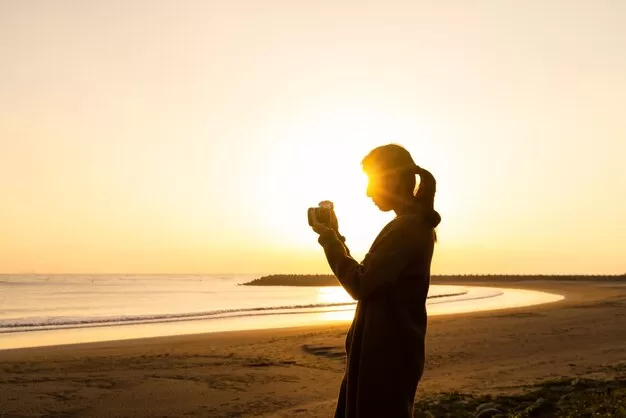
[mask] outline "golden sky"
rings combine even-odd
[[[371,147],[392,142],[406,146],[419,164],[431,170],[438,179],[437,205],[443,217],[432,273],[626,273],[626,1],[494,1],[350,1],[237,0],[221,1],[59,1],[0,0],[0,272],[96,272],[313,273],[330,271],[306,219],[306,208],[326,198],[335,201],[343,235],[356,256],[361,258],[390,214],[380,214],[367,198],[359,162]]]

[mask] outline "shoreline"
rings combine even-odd
[[[345,366],[345,335],[349,322],[288,328],[225,332],[4,350],[0,351],[0,411],[10,416],[35,414],[89,416],[181,416],[187,414],[218,417],[326,417],[332,415],[337,391]],[[481,312],[443,315],[428,318],[426,369],[418,391],[417,400],[452,391],[480,394],[515,393],[544,380],[565,377],[611,378],[614,365],[626,364],[626,345],[622,336],[626,323],[626,283],[539,281],[526,281],[522,287],[520,283],[482,282],[482,285],[537,290],[561,294],[566,298],[554,303]],[[479,285],[473,279],[458,285]]]
[[[0,337],[4,338],[0,345],[0,352],[6,350],[64,345],[83,344],[94,342],[112,342],[125,341],[140,338],[158,338],[172,336],[208,334],[233,331],[249,331],[285,329],[296,327],[319,326],[327,326],[349,323],[353,318],[356,302],[302,306],[301,309],[286,309],[294,307],[269,307],[238,311],[231,315],[211,315],[188,313],[173,316],[163,315],[167,319],[162,320],[111,322],[102,320],[84,325],[82,320],[79,325],[58,326],[39,326],[22,329],[18,326],[13,329],[0,331]],[[435,285],[440,287],[440,292],[428,297],[427,307],[430,317],[460,313],[470,313],[537,305],[556,302],[563,298],[561,295],[503,286],[495,288],[482,285],[473,284],[469,285]],[[148,315],[151,320],[156,315]]]
[[[265,334],[270,335],[281,334],[288,335],[295,332],[323,332],[330,328],[347,329],[353,319],[335,320],[321,321],[314,324],[264,328],[199,332],[186,334],[162,335],[155,336],[70,343],[37,346],[0,349],[0,361],[5,353],[22,351],[31,351],[35,353],[39,350],[43,350],[48,353],[52,350],[66,350],[79,347],[99,349],[120,344],[130,344],[134,342],[141,344],[160,343],[170,339],[173,344],[177,343],[179,339],[188,339],[192,340],[209,338],[222,339],[255,339]],[[428,316],[429,323],[437,320],[456,319],[461,319],[487,313],[514,313],[518,310],[522,311],[532,307],[543,308],[548,305],[572,302],[571,298],[578,300],[576,293],[563,292],[559,289],[553,287],[563,282],[545,281],[535,281],[531,279],[525,279],[519,281],[529,281],[533,283],[532,289],[526,287],[522,288],[515,282],[503,282],[477,281],[471,280],[446,283],[444,285],[457,286],[491,287],[497,284],[498,288],[519,290],[536,290],[541,292],[560,291],[564,299],[558,301],[518,307],[508,307],[484,310],[462,312],[446,313]],[[573,280],[569,283],[584,283],[579,280]],[[109,327],[108,324],[91,328]],[[122,326],[145,325],[143,324],[131,324]],[[68,328],[68,330],[81,329],[83,328]],[[27,333],[40,331],[38,330],[27,331]],[[58,330],[42,330],[54,332]],[[442,283],[430,283],[436,285]],[[179,321],[170,321],[174,323]]]
[[[335,308],[347,306],[355,306],[357,302],[348,302],[324,303],[305,305],[273,306],[268,307],[246,308],[201,312],[170,314],[137,315],[133,318],[125,317],[122,321],[114,317],[108,318],[101,318],[88,323],[81,320],[68,321],[57,324],[30,324],[26,325],[20,324],[10,325],[0,329],[0,335],[26,332],[49,331],[59,331],[77,329],[111,327],[130,325],[140,325],[199,320],[231,318],[242,316],[255,316],[246,312],[257,312],[256,316],[271,315],[283,315],[305,313],[309,311],[298,312],[297,309],[312,309]],[[435,300],[441,298],[467,295],[468,291],[453,292],[428,296],[426,300]],[[272,312],[291,310],[294,312]]]

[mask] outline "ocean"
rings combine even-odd
[[[71,343],[235,330],[243,330],[305,325],[322,322],[352,319],[356,302],[340,287],[241,286],[259,276],[215,275],[0,275],[0,349]],[[429,311],[473,310],[466,302],[499,298],[504,294],[502,289],[431,285],[427,304]],[[446,303],[449,309],[441,309]]]

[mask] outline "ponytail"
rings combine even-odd
[[[441,217],[438,212],[434,210],[434,199],[436,191],[436,181],[433,175],[427,170],[415,164],[414,173],[415,174],[420,176],[420,184],[415,196],[415,200],[421,207],[427,217],[433,228],[437,226],[441,221]]]

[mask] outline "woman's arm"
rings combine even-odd
[[[348,256],[350,257],[351,256],[350,251],[346,244],[345,245],[346,238],[343,236],[338,232],[336,232],[336,234],[338,238],[341,242],[347,255]]]
[[[420,244],[417,231],[407,225],[398,225],[398,228],[392,228],[382,237],[374,250],[369,252],[361,264],[351,257],[347,248],[334,230],[330,229],[325,230],[320,233],[319,242],[323,247],[331,269],[341,284],[354,300],[361,300],[383,285],[393,282],[398,278],[419,249]]]

